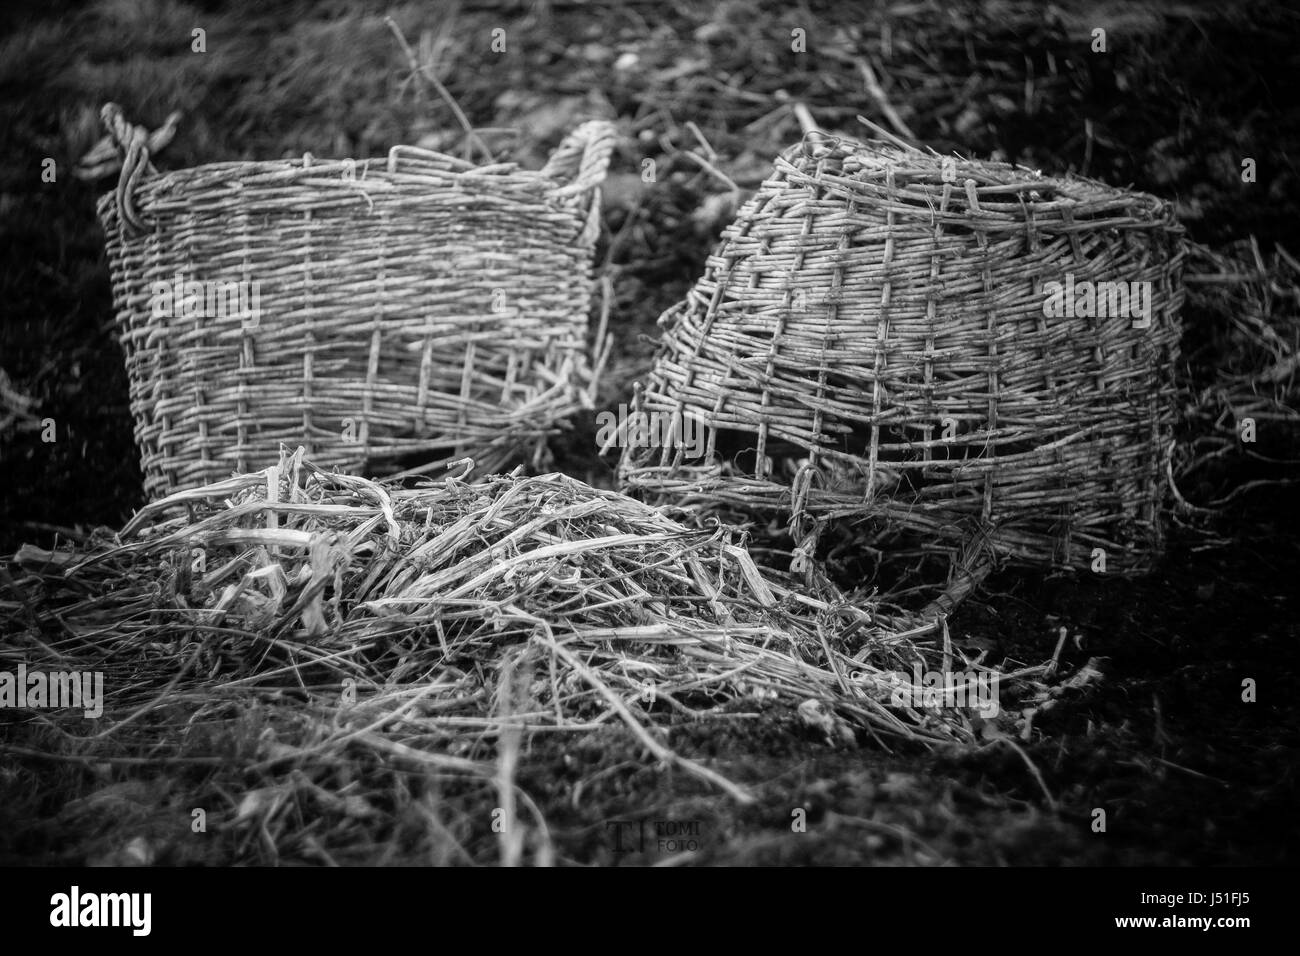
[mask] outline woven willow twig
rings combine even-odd
[[[1108,572],[1144,569],[1161,544],[1159,512],[1171,439],[1183,234],[1167,205],[1148,195],[1119,191],[1090,180],[1049,178],[1011,165],[950,159],[904,146],[814,135],[776,160],[776,170],[728,228],[693,291],[660,320],[667,328],[649,383],[637,393],[638,410],[703,422],[707,450],[693,461],[681,445],[627,449],[620,466],[622,485],[661,500],[789,513],[806,557],[824,520],[850,519],[950,554],[984,534],[997,558],[1088,568],[1095,547],[1105,550]],[[1044,283],[1150,282],[1150,325],[1139,329],[1129,316],[1046,316]]]
[[[149,138],[108,105],[104,121],[126,154],[119,189],[100,202],[139,445],[150,498],[274,463],[281,443],[304,445],[322,466],[377,473],[396,470],[403,455],[442,453],[431,466],[468,455],[490,471],[519,455],[537,452],[557,421],[583,407],[591,375],[585,349],[592,249],[598,228],[597,192],[613,147],[613,126],[590,122],[573,132],[539,174],[503,164],[482,167],[422,149],[396,146],[386,159],[220,163],[158,175],[149,166]],[[172,292],[178,279],[203,294],[202,307],[157,315],[155,294]]]

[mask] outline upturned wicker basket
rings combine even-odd
[[[586,347],[592,251],[598,230],[599,190],[615,139],[608,122],[584,123],[567,138],[540,172],[521,171],[510,164],[482,166],[418,148],[394,147],[385,159],[219,163],[160,174],[149,164],[149,135],[108,104],[104,121],[125,158],[118,188],[99,202],[147,494],[153,498],[277,462],[282,444],[301,446],[327,467],[363,473],[390,473],[417,460],[425,468],[469,456],[483,473],[538,450],[557,422],[589,404],[590,369]]]
[[[1130,572],[1146,568],[1162,546],[1161,509],[1172,438],[1183,251],[1182,232],[1167,203],[1082,178],[1054,178],[1009,165],[946,158],[900,145],[812,135],[777,159],[775,170],[727,229],[689,297],[660,318],[666,332],[649,380],[636,396],[635,409],[660,418],[660,447],[630,447],[619,462],[621,484],[655,500],[786,514],[798,545],[796,561],[812,556],[819,532],[832,520],[878,541],[896,541],[970,560],[972,543],[996,561],[1097,569],[1097,549],[1103,550],[1105,571]],[[703,433],[703,454],[693,459],[680,438],[687,415]],[[1127,312],[1116,288],[1101,282],[1126,284]]]

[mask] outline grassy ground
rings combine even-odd
[[[70,169],[97,138],[98,106],[111,99],[151,127],[176,108],[185,112],[178,137],[158,160],[165,169],[234,158],[383,154],[394,142],[460,148],[453,115],[410,83],[381,15],[390,11],[477,127],[514,127],[494,148],[536,165],[570,125],[590,115],[615,118],[623,135],[606,197],[600,268],[613,281],[616,351],[600,398],[616,405],[651,362],[656,317],[686,291],[735,204],[730,187],[683,153],[706,148],[741,190],[757,185],[777,151],[799,135],[788,101],[803,100],[826,128],[853,131],[856,113],[881,119],[858,62],[872,62],[893,106],[922,142],[1059,171],[1077,171],[1172,198],[1195,239],[1218,249],[1250,235],[1297,250],[1297,17],[1260,1],[1221,11],[1186,6],[1089,4],[1048,14],[1026,4],[769,4],[672,5],[568,3],[367,6],[353,3],[258,4],[236,15],[209,4],[106,2],[8,6],[0,20],[0,367],[37,412],[60,423],[56,444],[20,421],[0,435],[0,546],[7,549],[98,523],[119,524],[143,502],[94,201],[106,185],[76,181]],[[1300,526],[1285,491],[1240,496],[1214,522],[1177,530],[1161,569],[1144,581],[1001,575],[957,614],[952,631],[998,660],[1038,662],[1051,654],[1058,627],[1070,632],[1061,663],[1071,671],[1100,656],[1103,678],[1038,719],[1031,741],[941,752],[827,743],[787,713],[669,724],[668,742],[757,791],[757,804],[738,808],[692,779],[655,766],[632,737],[619,729],[526,741],[517,777],[548,823],[558,860],[582,863],[1281,863],[1295,860],[1297,625]],[[495,859],[490,786],[417,780],[386,765],[314,768],[312,777],[379,776],[384,800],[363,812],[297,786],[292,800],[307,836],[279,845],[238,825],[252,785],[227,766],[93,764],[8,751],[0,760],[0,859],[38,862],[451,862]],[[1189,477],[1183,493],[1201,502],[1249,479],[1291,477],[1292,468],[1235,453]],[[580,422],[555,451],[560,470],[608,486],[611,465],[594,454],[594,423]],[[1188,395],[1214,381],[1216,316],[1190,308]],[[246,740],[295,732],[274,715],[247,713],[242,737],[192,744],[235,759]],[[30,751],[59,749],[52,732],[10,723],[3,739]],[[221,807],[211,842],[191,837],[189,806]],[[1261,435],[1261,454],[1287,459],[1295,434],[1279,424]],[[1242,679],[1258,681],[1258,703],[1241,702]],[[1258,181],[1241,182],[1241,158],[1257,160]],[[1108,53],[1089,51],[1095,27],[1107,30]],[[193,28],[206,30],[207,54],[190,52]],[[57,182],[40,182],[43,158],[56,160]],[[806,30],[807,53],[791,51],[791,30]],[[493,28],[506,30],[506,53],[490,51]],[[644,159],[656,160],[656,183],[638,176]],[[1095,808],[1107,810],[1107,832],[1092,831]],[[806,809],[806,832],[791,830],[796,809]]]

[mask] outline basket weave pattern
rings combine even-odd
[[[612,125],[594,121],[576,129],[539,173],[504,164],[483,167],[419,148],[395,147],[386,159],[220,163],[158,175],[149,164],[140,128],[127,127],[110,105],[104,116],[127,156],[120,187],[99,202],[147,492],[153,498],[277,462],[280,445],[301,446],[327,467],[373,473],[393,472],[403,456],[473,457],[482,472],[537,449],[557,421],[586,405],[590,378],[585,339],[591,291],[591,254],[598,229],[598,191],[614,140]],[[203,309],[175,307],[169,317],[155,307],[161,292],[188,288],[208,289]],[[245,309],[237,314],[210,290],[240,283]]]
[[[886,144],[808,138],[778,159],[774,173],[736,216],[687,299],[665,313],[663,345],[635,407],[675,423],[690,415],[703,425],[705,454],[692,460],[680,443],[624,451],[620,482],[654,499],[789,513],[796,538],[808,543],[826,520],[847,518],[951,554],[976,534],[986,535],[1000,558],[1087,568],[1094,548],[1106,550],[1109,571],[1144,569],[1161,546],[1160,512],[1172,432],[1181,292],[1182,232],[1164,202],[1083,179],[1053,179],[1010,165],[947,159]],[[1149,282],[1149,327],[1138,327],[1129,315],[1045,315],[1046,284],[1071,280],[1076,290],[1100,281]]]

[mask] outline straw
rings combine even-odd
[[[961,711],[892,706],[898,673],[937,654],[899,635],[906,623],[882,609],[799,593],[790,579],[762,571],[726,528],[692,529],[631,498],[557,474],[466,482],[454,477],[413,489],[325,471],[306,460],[301,449],[272,467],[151,503],[117,534],[74,551],[21,550],[5,586],[30,607],[33,632],[49,635],[42,651],[24,650],[27,665],[103,671],[110,693],[101,728],[77,747],[122,758],[188,759],[199,727],[228,723],[233,708],[270,706],[277,718],[319,727],[311,736],[289,735],[295,744],[250,755],[249,772],[272,773],[281,761],[317,765],[362,750],[493,786],[508,807],[521,733],[587,731],[608,722],[622,723],[655,761],[675,766],[742,803],[754,799],[749,790],[709,766],[679,756],[649,729],[671,714],[812,706],[842,729],[930,744],[974,739]],[[489,737],[502,743],[495,764],[460,759],[456,741]],[[504,860],[519,861],[522,845],[514,837],[500,846]],[[290,698],[306,702],[288,714],[277,709]]]

